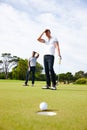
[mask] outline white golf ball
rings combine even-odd
[[[46,110],[47,110],[48,106],[46,102],[41,102],[39,108],[40,106],[40,110],[43,110],[41,111]]]

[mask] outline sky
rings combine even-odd
[[[24,59],[28,59],[31,55],[32,51],[34,50],[40,53],[40,55],[38,61],[43,67],[43,57],[45,46],[37,41],[37,39],[42,32],[46,29],[50,29],[53,37],[54,35],[58,40],[59,42],[62,59],[61,63],[59,66],[57,52],[55,53],[55,57],[54,68],[56,73],[65,73],[70,72],[74,74],[75,73],[81,70],[85,72],[87,72],[87,1],[85,0],[36,0],[0,0],[0,57],[2,53],[11,53],[12,56],[17,56]]]

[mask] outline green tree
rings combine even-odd
[[[79,71],[75,73],[75,78],[77,79],[86,77],[85,76],[84,71]]]
[[[67,72],[66,75],[66,80],[68,83],[73,82],[73,78],[74,80],[72,73],[71,72]]]
[[[59,81],[62,82],[67,83],[65,82],[69,83],[74,81],[74,78],[71,72],[69,72],[65,73],[59,74]]]
[[[84,74],[85,78],[87,78],[87,72]]]
[[[19,60],[17,67],[14,67],[12,71],[12,75],[13,79],[15,79],[24,80],[26,75],[26,73],[28,66],[28,60],[24,59],[26,60],[20,59]]]
[[[0,73],[4,71],[3,70],[2,63],[3,63],[1,59],[0,62]]]
[[[62,73],[57,76],[59,76],[59,80],[60,82],[64,82],[65,84],[66,80],[66,76],[65,73]]]

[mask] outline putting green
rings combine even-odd
[[[27,87],[23,87],[24,81],[4,80],[0,80],[0,130],[87,130],[87,85],[72,85],[74,84],[68,85],[59,85],[56,91],[49,90],[45,90],[41,89],[45,84],[45,82],[36,82],[35,87],[31,87],[31,85],[30,85]],[[48,106],[48,112],[54,112],[57,114],[54,116],[45,116],[37,114],[37,112],[40,112],[39,104],[44,101],[47,102]]]

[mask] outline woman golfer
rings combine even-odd
[[[43,51],[45,51],[44,58],[44,63],[46,78],[46,86],[42,88],[46,89],[50,89],[51,87],[52,90],[56,90],[56,79],[54,69],[53,70],[54,61],[55,47],[58,53],[58,55],[61,59],[59,44],[57,39],[51,36],[51,31],[48,29],[46,29],[39,37],[37,40],[40,42],[45,44],[46,45],[46,49]],[[48,40],[46,42],[46,40],[42,38],[44,34],[45,34]],[[51,82],[52,80],[52,88],[51,86]],[[51,76],[51,79],[50,78]]]

